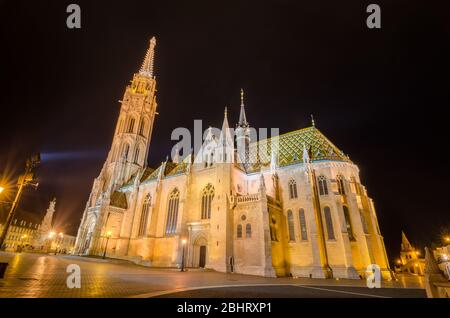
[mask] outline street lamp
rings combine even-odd
[[[449,236],[445,236],[447,237],[444,237],[445,242],[449,243],[450,241],[450,237]]]
[[[102,258],[105,259],[107,248],[109,240],[112,234],[112,232],[111,231],[107,231],[106,235],[107,239],[105,246],[105,247],[104,251],[103,256]]]
[[[1,194],[4,190],[4,187],[0,186],[0,192]]]
[[[32,185],[37,187],[38,183],[36,182],[35,177],[33,170],[40,162],[40,156],[41,155],[37,154],[26,160],[25,173],[18,178],[18,190],[15,197],[8,215],[4,226],[0,235],[0,249],[2,249],[4,244],[5,239],[12,221],[24,187],[27,185]]]
[[[182,263],[181,272],[184,272],[185,270],[184,266],[185,264],[185,246],[187,242],[186,238],[185,240],[184,238],[182,241]]]

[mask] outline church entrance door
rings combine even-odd
[[[204,268],[206,263],[206,246],[200,246],[199,264],[199,267]]]

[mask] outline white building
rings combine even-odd
[[[149,266],[180,267],[182,261],[183,239],[185,244],[186,267],[204,267],[224,272],[232,272],[268,276],[289,276],[358,278],[364,275],[368,264],[379,264],[384,277],[391,277],[383,240],[378,225],[374,204],[360,180],[358,167],[320,132],[314,125],[263,141],[250,140],[250,127],[246,119],[243,98],[235,138],[230,130],[226,110],[221,131],[215,134],[209,129],[200,151],[179,161],[178,155],[154,169],[146,166],[156,109],[156,82],[153,72],[154,49],[157,41],[153,37],[142,66],[125,91],[110,151],[101,172],[94,182],[79,229],[76,244],[76,253],[88,255],[102,255],[106,247],[107,257],[124,258]]]

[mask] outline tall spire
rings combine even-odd
[[[242,127],[245,128],[249,126],[247,121],[246,118],[244,103],[244,92],[242,88],[241,89],[241,105],[240,114],[239,118],[238,127]]]
[[[144,75],[151,77],[153,77],[153,69],[154,57],[155,53],[154,51],[156,44],[156,39],[154,36],[150,39],[149,46],[149,47],[147,51],[142,65],[139,71],[139,74]]]
[[[222,130],[219,139],[219,144],[222,145],[228,145],[233,143],[232,140],[231,136],[230,129],[227,117],[227,107],[225,107],[224,114],[224,119],[222,127]]]

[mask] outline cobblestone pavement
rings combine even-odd
[[[0,280],[0,298],[17,297],[150,297],[204,287],[217,288],[225,286],[248,286],[245,288],[264,289],[264,285],[284,285],[288,287],[294,285],[310,286],[316,288],[323,286],[338,286],[365,287],[365,281],[345,280],[300,279],[286,278],[268,278],[246,275],[219,273],[212,271],[206,271],[192,270],[184,273],[173,269],[159,269],[140,266],[125,261],[72,256],[20,253],[22,254],[0,252],[0,262],[10,262],[4,278]],[[396,282],[383,282],[383,287],[390,288],[423,288],[423,281],[418,277],[402,277]],[[69,264],[78,264],[81,269],[81,288],[69,289],[66,284],[66,280],[69,274],[66,270]],[[391,290],[390,295],[396,295]]]

